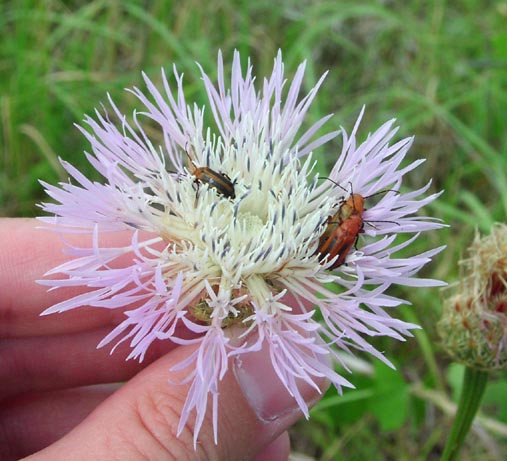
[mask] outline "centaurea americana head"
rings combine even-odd
[[[87,116],[82,131],[93,147],[87,158],[104,179],[93,183],[67,162],[61,162],[74,181],[57,187],[44,183],[47,193],[57,202],[44,204],[43,209],[55,217],[40,218],[58,231],[90,233],[90,247],[67,249],[76,259],[51,271],[48,275],[62,274],[61,278],[41,281],[49,287],[84,286],[91,290],[47,309],[44,315],[85,306],[125,309],[125,318],[98,346],[128,341],[133,350],[129,357],[142,360],[150,344],[157,340],[199,344],[195,351],[180,367],[188,367],[191,385],[181,417],[180,432],[195,410],[194,441],[198,436],[210,397],[216,412],[219,382],[229,368],[231,358],[269,347],[274,371],[307,416],[307,406],[296,385],[300,379],[317,388],[317,381],[326,377],[338,390],[351,384],[334,369],[332,358],[340,360],[337,350],[364,350],[389,363],[368,341],[366,337],[384,335],[401,340],[416,326],[391,317],[386,310],[404,302],[385,293],[389,285],[434,286],[441,282],[413,277],[441,249],[434,249],[412,257],[395,258],[394,254],[417,239],[420,233],[442,226],[437,221],[414,214],[438,195],[424,196],[430,185],[407,193],[400,191],[403,175],[419,165],[420,160],[401,166],[413,139],[405,139],[390,145],[396,131],[391,120],[358,145],[356,137],[362,113],[349,136],[344,129],[316,135],[332,116],[324,117],[300,135],[303,121],[324,77],[303,97],[299,99],[305,66],[301,63],[287,89],[281,53],[276,57],[272,73],[257,91],[250,63],[243,74],[238,52],[234,56],[229,89],[220,53],[218,63],[218,81],[215,86],[201,68],[214,126],[204,126],[204,108],[186,104],[182,76],[174,69],[176,93],[162,71],[163,92],[144,74],[148,95],[136,88],[131,91],[146,108],[129,122],[110,99],[110,104],[120,127],[97,111],[95,120]],[[379,199],[362,210],[362,234],[378,238],[351,244],[342,262],[333,269],[337,258],[319,254],[319,241],[331,219],[352,193],[367,197],[384,190]],[[319,178],[311,154],[341,133],[344,147],[327,181]],[[119,248],[101,247],[100,238],[103,233],[131,231],[131,244]],[[163,145],[154,145],[142,127],[143,119],[159,125]],[[414,237],[395,245],[397,233],[412,233]],[[332,281],[342,289],[329,290]],[[200,176],[203,167],[209,175]],[[322,321],[315,319],[318,310]]]
[[[475,239],[468,249],[468,257],[461,261],[462,272],[461,279],[454,288],[454,292],[444,303],[442,315],[438,325],[443,346],[453,359],[473,369],[488,371],[505,368],[507,364],[507,224],[497,223],[492,227],[490,235],[482,236],[477,232]]]

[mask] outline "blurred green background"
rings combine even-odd
[[[333,111],[336,121],[350,131],[363,103],[367,108],[360,135],[365,136],[388,119],[396,117],[401,127],[399,137],[417,135],[408,160],[422,157],[428,160],[407,178],[406,187],[418,187],[433,177],[432,192],[445,189],[445,194],[425,211],[449,223],[451,228],[429,234],[412,253],[443,244],[449,247],[423,274],[452,282],[457,279],[457,261],[464,255],[476,229],[487,234],[494,221],[505,221],[507,200],[507,1],[324,1],[161,1],[2,1],[0,7],[0,216],[37,216],[37,203],[45,199],[38,178],[53,183],[66,178],[56,159],[60,156],[93,176],[81,152],[89,147],[74,125],[104,102],[108,91],[124,113],[131,113],[137,101],[122,88],[142,85],[141,69],[157,82],[161,66],[170,71],[173,62],[185,76],[187,98],[203,104],[205,100],[196,60],[212,78],[216,75],[217,49],[223,50],[225,63],[230,62],[234,48],[252,59],[258,79],[269,73],[278,48],[282,49],[287,75],[293,74],[301,60],[308,60],[304,86],[308,91],[326,69],[330,72],[309,115],[308,124]],[[450,424],[450,406],[459,387],[460,366],[450,366],[440,348],[435,327],[441,309],[439,290],[400,290],[395,294],[408,298],[414,306],[401,309],[398,315],[425,328],[404,345],[381,339],[375,342],[398,365],[398,373],[359,357],[351,378],[358,388],[338,398],[331,392],[313,412],[311,421],[298,424],[293,431],[293,449],[316,460],[437,460]],[[487,419],[470,436],[462,460],[504,460],[507,449],[507,382],[505,373],[497,373],[489,387],[483,409]],[[327,149],[330,164],[340,146],[339,138]],[[321,155],[322,172],[329,166]]]

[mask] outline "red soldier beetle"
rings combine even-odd
[[[392,190],[383,190],[366,197],[352,191],[349,197],[341,203],[336,213],[328,218],[326,227],[319,239],[317,250],[319,261],[337,259],[327,269],[332,270],[337,268],[342,265],[345,261],[352,248],[356,246],[359,234],[364,232],[364,226],[365,222],[363,216],[365,210],[364,205],[365,199],[381,193],[385,193],[390,191],[397,192]],[[347,190],[333,181],[332,182],[342,189]],[[382,221],[397,224],[393,221]]]

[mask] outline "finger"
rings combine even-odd
[[[67,287],[50,291],[35,281],[42,279],[47,271],[73,258],[64,252],[69,244],[86,248],[92,246],[92,236],[83,234],[61,234],[45,229],[40,229],[41,224],[35,219],[4,219],[0,220],[0,337],[18,337],[40,335],[48,335],[83,331],[107,325],[116,325],[125,318],[122,308],[112,309],[89,308],[72,310],[63,314],[40,317],[40,313],[49,307],[62,301],[86,292],[89,288],[81,287]],[[123,247],[131,244],[132,232],[103,233],[100,238],[100,247]],[[120,265],[131,258],[128,254],[116,261]],[[130,305],[128,309],[133,309],[136,305]]]
[[[65,288],[48,292],[46,287],[35,283],[49,270],[71,258],[62,251],[66,245],[57,233],[37,228],[40,224],[36,219],[2,218],[0,224],[0,337],[8,337],[53,334],[84,330],[117,323],[122,314],[119,310],[97,309],[80,309],[61,315],[39,317],[41,312],[52,305],[84,291],[83,289]],[[130,234],[125,232],[104,236],[104,246],[121,245],[127,243]],[[74,244],[89,245],[90,236],[68,234],[64,238]]]
[[[212,414],[207,412],[195,452],[193,446],[192,424],[187,424],[178,439],[176,431],[189,385],[168,385],[168,378],[173,382],[181,382],[188,370],[174,372],[168,377],[168,370],[186,358],[195,346],[185,346],[174,350],[151,365],[136,376],[101,405],[75,429],[62,439],[27,460],[54,461],[66,460],[71,452],[75,461],[94,459],[111,459],[113,452],[115,459],[128,459],[132,461],[148,459],[153,461],[171,459],[184,461],[208,460],[235,461],[239,459],[251,460],[276,439],[301,416],[300,410],[279,380],[270,364],[269,351],[256,352],[254,360],[249,359],[233,362],[234,373],[228,372],[219,385],[218,444],[213,443]],[[298,387],[306,401],[314,403],[320,396],[316,390],[303,383]],[[86,446],[86,452],[81,451]]]
[[[0,429],[3,442],[0,446],[0,460],[14,460],[38,451],[59,439],[82,421],[98,405],[119,388],[120,384],[111,384],[39,393],[28,393],[3,402],[0,408]]]
[[[0,397],[3,398],[25,392],[68,388],[101,383],[117,382],[127,380],[156,359],[176,347],[171,341],[155,341],[147,352],[142,363],[137,360],[126,360],[131,350],[130,345],[127,341],[119,345],[112,355],[110,346],[97,349],[97,344],[110,330],[106,328],[91,331],[64,335],[4,339],[0,341]]]
[[[290,442],[289,435],[287,431],[285,431],[277,438],[272,442],[255,457],[254,461],[288,461],[290,452]]]

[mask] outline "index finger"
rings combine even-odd
[[[62,315],[52,315],[40,317],[41,312],[52,305],[83,292],[83,289],[67,288],[48,291],[46,287],[37,284],[36,280],[41,279],[48,270],[70,259],[63,251],[65,244],[57,233],[37,228],[41,225],[36,219],[14,218],[0,218],[0,337],[12,337],[69,333],[97,328],[106,325],[117,323],[122,313],[118,310],[111,311],[97,308],[77,309]],[[86,236],[69,235],[65,238],[73,243],[86,245],[90,238]],[[122,235],[109,236],[112,242],[122,240]]]

